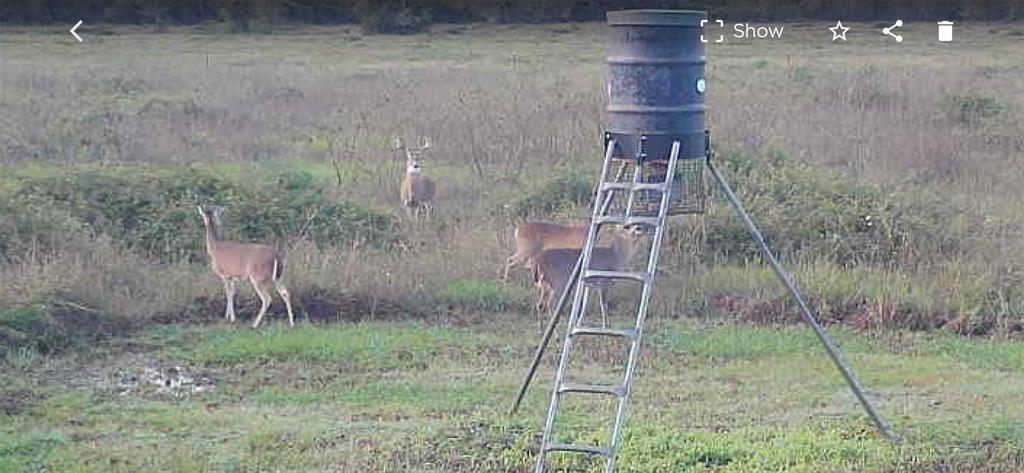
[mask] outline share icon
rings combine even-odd
[[[892,26],[882,29],[882,33],[885,35],[891,36],[899,43],[903,42],[903,38],[901,35],[895,34],[892,31],[893,29],[898,28],[903,26],[903,23],[901,19],[898,19]]]

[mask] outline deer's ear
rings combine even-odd
[[[196,209],[200,216],[204,216],[205,217],[203,210],[203,208],[201,205],[197,205],[196,208]]]

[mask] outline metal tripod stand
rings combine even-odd
[[[552,310],[551,317],[510,412],[515,413],[519,406],[559,320],[570,293],[574,294],[572,306],[544,428],[535,473],[544,473],[547,454],[560,451],[596,455],[603,458],[605,473],[613,473],[625,419],[626,409],[641,345],[643,329],[657,265],[659,250],[668,214],[670,195],[679,157],[680,142],[673,143],[663,181],[655,183],[642,182],[640,164],[636,165],[632,182],[618,182],[618,176],[611,181],[607,181],[616,145],[613,139],[607,145],[600,181],[594,202],[587,240],[569,280]],[[858,380],[816,318],[788,274],[768,247],[759,231],[720,172],[710,159],[710,147],[706,141],[705,164],[721,188],[726,198],[749,231],[774,272],[797,302],[804,320],[809,324],[860,403],[877,427],[890,442],[896,443],[897,439],[865,394]],[[605,445],[564,444],[552,442],[552,433],[562,397],[571,394],[610,396],[618,400],[609,443]],[[574,342],[581,337],[612,337],[626,340],[630,347],[621,383],[609,385],[566,383],[565,376]],[[601,271],[590,269],[590,262],[600,227],[608,224],[644,226],[655,229],[645,272]],[[582,323],[592,284],[601,280],[630,280],[640,283],[642,288],[633,328],[613,329],[588,326]],[[656,217],[634,215],[634,204],[637,193],[659,193],[661,199]],[[629,197],[623,215],[607,215],[615,191],[627,192]]]

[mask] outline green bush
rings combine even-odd
[[[215,203],[228,206],[224,233],[238,236],[241,240],[280,241],[292,237],[303,237],[322,245],[345,244],[354,241],[366,242],[373,246],[387,246],[397,240],[396,223],[391,216],[359,207],[355,204],[330,200],[309,174],[301,172],[283,172],[269,179],[237,182],[194,168],[155,169],[143,167],[113,170],[103,169],[80,169],[57,175],[51,174],[23,179],[12,202],[33,202],[33,207],[14,208],[9,223],[0,223],[0,251],[13,252],[31,242],[64,231],[78,223],[96,234],[109,236],[127,247],[164,261],[198,257],[203,252],[202,224],[195,210],[195,205]],[[37,209],[45,209],[51,214],[40,214],[47,220],[35,226]],[[57,212],[64,218],[50,217]]]
[[[776,151],[763,158],[744,154],[734,154],[718,161],[741,200],[773,248],[783,254],[799,254],[827,258],[844,265],[869,264],[888,264],[907,261],[919,253],[950,254],[957,250],[968,226],[962,213],[946,200],[926,193],[906,194],[894,193],[817,166],[792,159]],[[746,259],[758,251],[749,234],[725,203],[711,207],[707,219],[707,244],[721,253]]]
[[[527,186],[525,191],[519,192],[512,199],[507,199],[503,205],[503,209],[509,218],[516,220],[520,219],[544,217],[556,214],[569,214],[579,206],[589,204],[592,196],[592,185],[590,179],[584,174],[574,171],[562,171],[554,173],[551,177],[537,181]]]
[[[0,194],[0,262],[12,263],[35,251],[50,252],[84,241],[88,236],[88,228],[67,211],[46,200],[21,197],[4,192]]]
[[[7,353],[15,353],[23,349],[33,350],[44,353],[57,351],[66,347],[72,342],[72,335],[54,319],[52,315],[40,304],[27,307],[5,309],[0,307],[0,352]]]

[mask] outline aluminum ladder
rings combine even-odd
[[[673,143],[664,181],[659,183],[642,183],[642,167],[638,162],[635,167],[632,182],[607,181],[616,142],[609,141],[607,147],[598,190],[595,196],[588,236],[581,254],[581,271],[575,282],[574,298],[553,388],[539,453],[534,472],[545,473],[547,454],[553,452],[573,452],[604,457],[604,473],[612,473],[615,468],[616,455],[624,424],[627,404],[641,347],[642,335],[657,266],[659,251],[667,220],[670,198],[670,191],[674,177],[680,148],[679,141]],[[609,444],[604,446],[552,443],[551,437],[562,396],[574,394],[612,396],[618,400]],[[613,337],[626,340],[630,346],[621,383],[612,385],[566,383],[565,375],[574,340],[580,337]],[[655,228],[645,272],[591,270],[590,261],[602,225],[642,226]],[[603,280],[628,280],[639,282],[642,286],[633,328],[618,329],[588,326],[582,323],[590,294],[591,284]],[[659,192],[661,198],[657,217],[634,216],[633,205],[638,192],[648,193]],[[617,191],[628,192],[628,201],[622,216],[605,215],[607,206],[598,203],[610,201]]]

